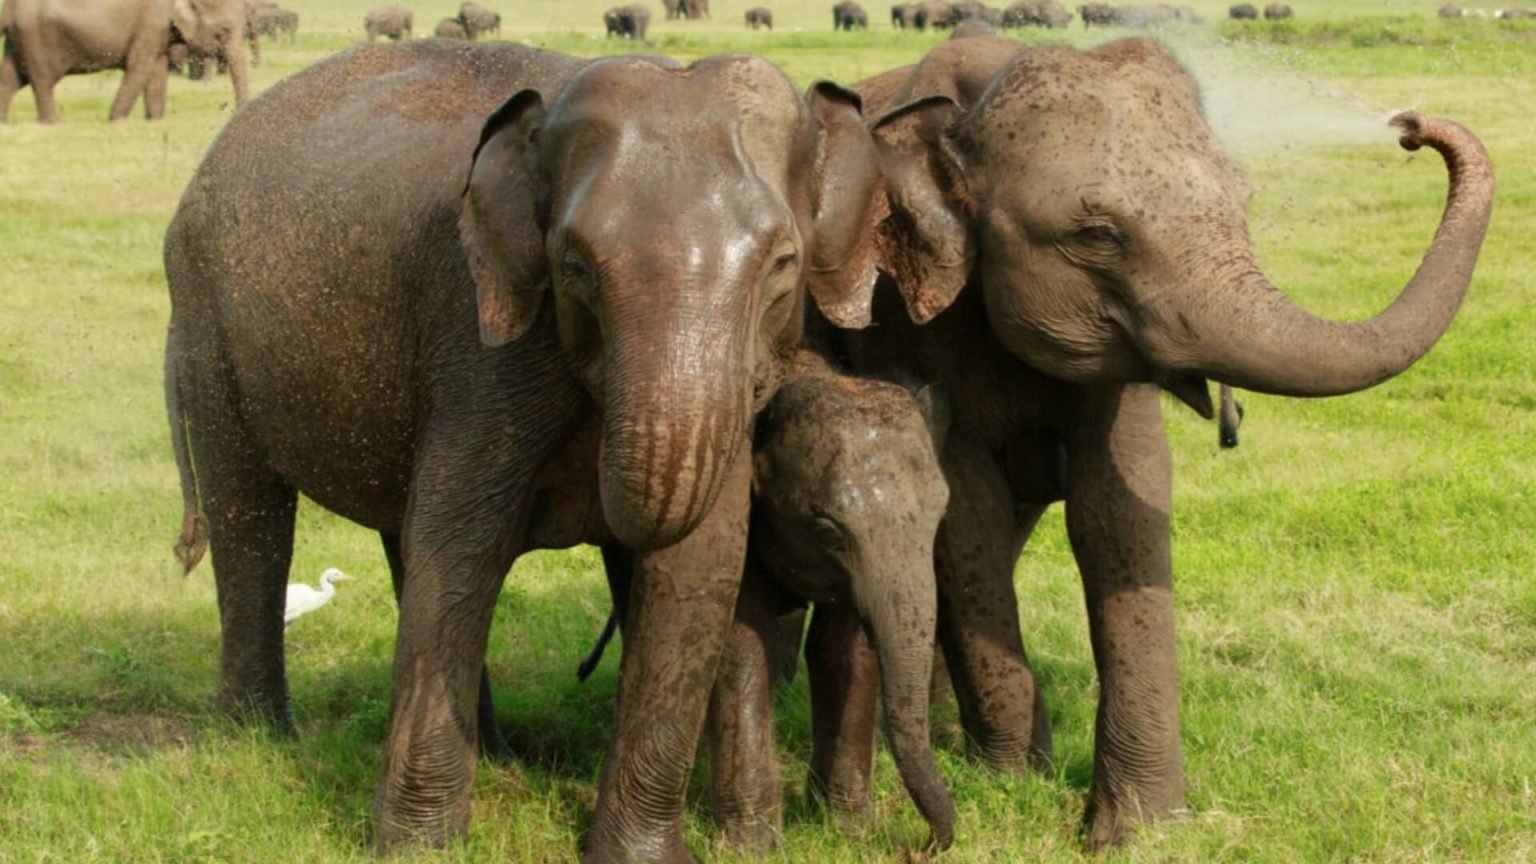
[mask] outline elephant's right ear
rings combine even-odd
[[[876,120],[871,126],[885,179],[890,215],[883,224],[879,241],[884,270],[894,278],[914,323],[926,323],[950,305],[968,281],[976,250],[965,202],[969,199],[962,159],[947,131],[962,110],[948,95],[927,96],[894,109]]]
[[[548,281],[541,212],[544,197],[538,162],[537,136],[544,111],[542,97],[535,90],[522,90],[488,117],[476,148],[459,218],[460,240],[466,252],[477,295],[480,336],[485,345],[495,347],[520,338],[536,319]]]

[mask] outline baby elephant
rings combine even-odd
[[[811,681],[813,725],[812,785],[834,810],[861,812],[869,810],[874,730],[873,677],[880,677],[889,745],[909,794],[931,828],[930,847],[947,848],[953,840],[954,805],[931,751],[928,716],[937,602],[933,563],[934,541],[949,493],[937,459],[947,418],[928,391],[916,397],[894,384],[840,374],[812,352],[798,353],[782,386],[759,419],[754,442],[754,489],[746,573],[710,700],[708,732],[712,755],[711,790],[714,815],[732,843],[765,849],[778,842],[781,812],[772,712],[773,667],[785,653],[798,651],[800,632],[785,633],[779,617],[816,603],[806,651]],[[629,577],[623,557],[603,549],[616,604],[615,617],[579,673],[584,678],[595,665],[627,598]]]
[[[767,846],[778,837],[779,797],[771,711],[772,661],[784,649],[778,615],[815,602],[809,649],[814,737],[812,781],[834,808],[868,810],[873,712],[844,704],[851,677],[871,674],[854,651],[819,657],[816,646],[856,644],[860,628],[873,646],[882,686],[888,742],[908,792],[932,830],[931,846],[945,849],[953,840],[954,804],[934,761],[929,735],[928,712],[937,600],[932,562],[934,540],[949,497],[937,457],[945,421],[928,393],[916,398],[897,385],[838,374],[816,355],[802,351],[783,385],[760,419],[754,441],[754,489],[747,572],[710,704],[709,737],[713,753],[712,794],[715,814],[733,840]]]

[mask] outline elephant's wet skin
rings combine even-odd
[[[859,85],[880,151],[889,215],[880,223],[881,283],[876,292],[874,327],[845,339],[855,370],[941,384],[950,395],[955,420],[942,458],[952,497],[937,544],[941,639],[968,734],[989,761],[1016,768],[1047,752],[1039,698],[1020,640],[1011,572],[1052,485],[1027,480],[1059,465],[1039,456],[1041,436],[1054,437],[1066,447],[1066,517],[1084,588],[1101,691],[1086,838],[1095,847],[1118,841],[1135,822],[1183,809],[1169,545],[1171,467],[1156,394],[1160,386],[1211,418],[1207,379],[1262,392],[1310,397],[1346,393],[1379,384],[1415,363],[1445,331],[1466,291],[1491,210],[1493,171],[1477,139],[1456,124],[1409,115],[1398,119],[1405,147],[1433,146],[1446,158],[1451,184],[1442,222],[1416,274],[1386,312],[1351,325],[1319,320],[1295,306],[1265,280],[1254,259],[1245,221],[1249,187],[1205,125],[1195,84],[1160,46],[1135,38],[1088,50],[1028,47],[985,37],[937,45],[917,66],[896,70]]]
[[[646,57],[583,60],[519,46],[430,42],[354,49],[284,80],[235,116],[192,179],[166,240],[173,313],[167,349],[167,401],[188,509],[181,552],[190,565],[199,555],[197,502],[207,514],[223,628],[220,697],[225,708],[290,723],[280,623],[297,492],[380,533],[403,574],[391,722],[375,816],[381,845],[444,843],[467,826],[486,640],[495,597],[512,562],[525,550],[587,542],[623,545],[634,572],[618,724],[585,854],[588,861],[688,861],[678,824],[690,765],[745,558],[751,417],[771,396],[800,334],[805,291],[843,324],[865,319],[873,269],[824,266],[870,258],[874,150],[852,93],[822,83],[802,97],[779,70],[753,57],[710,58],[683,70]]]

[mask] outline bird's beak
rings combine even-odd
[[[342,572],[332,578],[335,581],[356,581],[356,577],[350,575]]]

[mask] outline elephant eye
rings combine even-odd
[[[798,262],[798,255],[794,252],[790,252],[779,256],[774,262],[771,269],[771,275],[777,275],[783,272]]]
[[[594,284],[592,269],[586,259],[575,251],[565,253],[561,261],[561,277],[568,287],[590,287]]]
[[[839,525],[831,517],[818,509],[813,510],[809,524],[809,530],[816,543],[824,549],[833,550],[841,548],[844,541],[843,532]]]
[[[1074,239],[1085,245],[1099,247],[1123,247],[1123,239],[1119,232],[1112,226],[1105,223],[1091,223],[1077,228],[1073,233]]]

